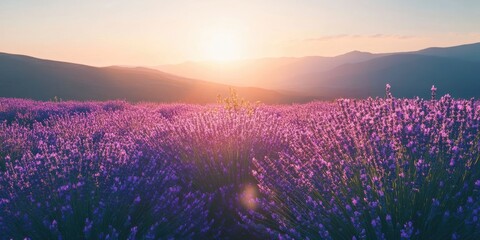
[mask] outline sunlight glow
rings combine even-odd
[[[242,51],[240,39],[239,35],[232,31],[223,30],[221,31],[216,31],[211,33],[206,39],[204,46],[205,55],[207,59],[218,61],[225,61],[237,59],[241,57]]]

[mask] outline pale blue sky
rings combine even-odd
[[[153,65],[219,57],[238,58],[320,55],[331,56],[354,50],[377,52],[415,50],[430,46],[447,46],[480,41],[480,1],[429,0],[419,1],[382,1],[378,0],[362,1],[339,1],[307,0],[302,1],[272,0],[220,1],[204,0],[147,1],[105,0],[64,1],[56,0],[34,1],[0,0],[0,51],[82,63],[100,66],[116,64],[141,65]],[[224,40],[229,43],[219,47]],[[221,55],[221,51],[229,53]]]

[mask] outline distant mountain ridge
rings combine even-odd
[[[191,78],[202,79],[214,82],[223,83],[227,83],[242,86],[254,86],[271,89],[287,90],[292,87],[288,79],[304,73],[325,71],[340,65],[347,63],[352,63],[366,61],[383,55],[385,54],[375,54],[357,51],[353,51],[334,57],[310,56],[298,58],[291,57],[236,60],[225,62],[187,62],[179,64],[170,64],[153,67],[152,68],[157,70]]]
[[[467,44],[458,46],[450,47],[435,47],[424,49],[414,53],[425,55],[441,57],[445,57],[452,58],[469,61],[480,62],[480,43],[474,43],[472,44]]]
[[[321,95],[327,98],[337,98],[341,97],[350,98],[362,98],[380,96],[385,96],[385,86],[388,82],[392,87],[392,92],[394,96],[411,98],[417,96],[425,98],[430,98],[430,86],[435,85],[438,89],[438,95],[450,94],[455,97],[465,98],[476,97],[480,96],[480,64],[473,62],[448,58],[415,54],[398,54],[389,56],[382,57],[359,63],[343,65],[329,71],[315,74],[301,76],[304,83],[302,91],[306,93]]]
[[[437,85],[439,94],[449,93],[455,97],[467,98],[474,97],[480,97],[480,43],[472,43],[458,46],[429,48],[417,51],[379,54],[355,51],[334,57],[316,57],[289,58],[279,65],[275,58],[271,59],[273,64],[265,60],[261,69],[257,66],[254,72],[246,59],[244,65],[233,71],[218,65],[197,63],[189,62],[189,67],[197,69],[194,73],[185,68],[183,64],[158,66],[154,68],[167,72],[212,81],[228,83],[234,78],[236,84],[261,87],[270,89],[294,91],[327,99],[332,99],[342,97],[355,97],[360,98],[380,96],[384,96],[386,83],[392,84],[392,93],[398,97],[410,97],[417,96],[429,98],[431,85]],[[223,75],[215,75],[211,72],[221,72],[223,68]],[[238,65],[235,61],[232,65]]]
[[[261,101],[267,103],[285,103],[309,101],[315,98],[320,99],[381,97],[385,96],[385,84],[389,83],[392,87],[392,92],[395,97],[430,97],[430,89],[433,84],[438,88],[438,95],[449,93],[454,97],[463,98],[480,97],[480,43],[475,43],[445,48],[429,48],[417,51],[396,53],[371,53],[355,51],[334,57],[270,58],[243,60],[219,63],[209,62],[192,62],[176,65],[164,65],[156,68],[138,67],[98,67],[41,59],[20,55],[0,53],[0,97],[28,98],[38,100],[48,100],[57,97],[67,100],[101,100],[120,99],[135,101],[206,103],[214,102],[218,94],[226,96],[234,85],[240,95],[250,101]]]
[[[105,67],[101,68],[78,64],[41,59],[20,55],[0,53],[0,97],[28,98],[38,100],[48,100],[57,97],[67,100],[101,100],[122,99],[130,101],[178,102],[197,103],[208,103],[215,102],[218,94],[227,96],[232,86],[224,84],[219,84],[181,77],[148,68]],[[239,95],[250,101],[261,101],[267,103],[285,103],[309,100],[311,98],[283,94],[270,90],[253,87],[235,87]]]

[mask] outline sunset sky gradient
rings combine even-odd
[[[374,52],[391,52],[415,50],[432,46],[450,46],[480,41],[480,1],[429,0],[425,1],[338,1],[306,0],[302,1],[270,0],[221,1],[209,0],[142,1],[106,0],[63,1],[59,0],[33,1],[1,0],[0,5],[0,52],[14,53],[97,66],[120,65],[137,65],[152,66],[161,64],[203,60],[222,60],[223,56],[218,56],[219,51],[229,51],[227,59],[275,57],[296,57],[316,55],[332,56],[355,50]],[[225,46],[219,48],[219,42],[227,42]]]

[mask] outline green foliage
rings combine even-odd
[[[239,97],[236,90],[234,88],[230,88],[230,94],[229,96],[224,98],[219,94],[217,97],[217,102],[218,104],[222,104],[227,111],[237,112],[242,110],[248,112],[248,113],[253,114],[258,106],[260,102],[258,101],[254,103],[252,103],[244,99]]]

